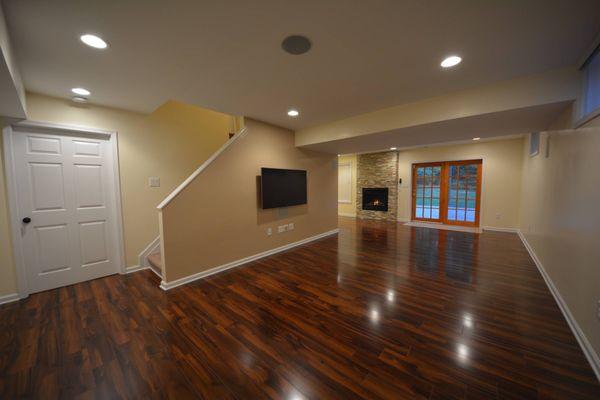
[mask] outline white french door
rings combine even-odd
[[[119,240],[116,228],[117,206],[114,169],[116,165],[109,136],[55,131],[49,133],[33,128],[16,128],[11,131],[12,154],[18,218],[21,237],[21,251],[29,293],[42,291],[104,276],[119,272]]]

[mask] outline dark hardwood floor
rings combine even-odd
[[[600,399],[600,386],[532,260],[515,234],[502,233],[471,234],[341,218],[339,234],[167,292],[158,289],[156,277],[150,270],[123,276],[113,276],[30,296],[24,301],[0,307],[0,398],[169,398],[246,399],[279,398],[291,400],[306,398],[424,399],[502,398],[525,399]]]

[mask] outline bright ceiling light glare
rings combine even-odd
[[[80,35],[80,40],[85,44],[91,47],[98,49],[106,49],[108,46],[107,42],[106,42],[101,38],[95,35],[91,34],[85,34],[81,36]]]
[[[455,66],[461,62],[462,60],[462,58],[458,56],[449,56],[442,61],[440,65],[444,68],[449,68]]]
[[[72,101],[78,103],[87,103],[88,100],[84,97],[78,96],[74,96],[73,98],[72,96]]]
[[[388,290],[386,295],[388,302],[393,303],[395,299],[395,294],[393,290]]]
[[[475,141],[479,141],[481,138],[479,137],[475,137],[471,140]]]
[[[390,150],[395,150],[398,148],[394,147],[390,147]]]
[[[84,88],[77,87],[79,88],[72,88],[71,91],[75,94],[79,95],[80,96],[88,96],[92,93],[90,91]]]
[[[376,324],[378,323],[380,319],[380,315],[379,311],[375,308],[372,308],[370,311],[370,318],[372,322]]]
[[[468,359],[469,353],[469,349],[466,345],[462,344],[459,344],[457,347],[457,351],[459,358],[459,360],[464,361],[465,361]]]
[[[468,328],[472,328],[473,326],[473,320],[471,316],[469,315],[465,315],[463,318],[463,325]]]
[[[293,117],[297,117],[299,115],[299,111],[298,111],[294,109],[290,109],[287,113],[288,116]]]

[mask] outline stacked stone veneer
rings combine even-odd
[[[358,170],[356,203],[357,217],[363,219],[371,219],[397,221],[398,171],[398,153],[394,151],[390,152],[365,154],[358,155],[357,170]],[[362,210],[362,188],[382,188],[387,186],[389,195],[388,200],[388,212],[381,211]]]

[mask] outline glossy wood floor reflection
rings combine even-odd
[[[600,387],[537,269],[516,235],[505,233],[474,234],[341,219],[341,234],[166,292],[159,290],[154,273],[146,271],[124,276],[114,276],[30,296],[28,300],[0,307],[0,398],[87,398],[328,399],[415,399],[513,398],[518,399],[600,399]]]

